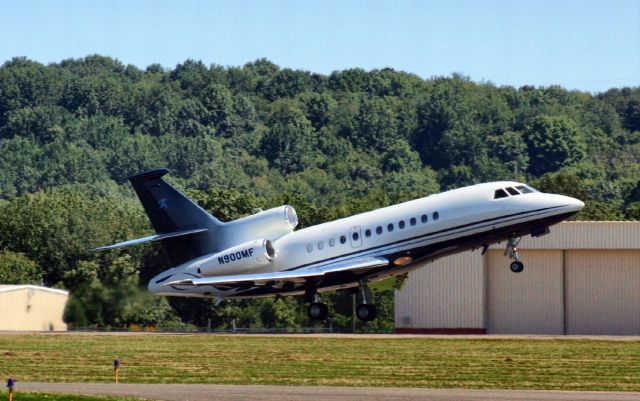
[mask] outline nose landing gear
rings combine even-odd
[[[524,264],[520,260],[518,252],[517,247],[522,237],[511,237],[508,241],[506,246],[505,255],[514,260],[510,265],[510,270],[515,273],[521,273],[524,269]]]

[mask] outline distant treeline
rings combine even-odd
[[[152,296],[138,286],[167,265],[160,249],[152,246],[90,254],[86,249],[150,233],[149,224],[126,181],[127,177],[150,168],[168,167],[172,172],[168,179],[223,219],[237,218],[254,210],[289,203],[297,209],[304,226],[463,185],[501,179],[527,181],[542,190],[576,196],[588,204],[578,219],[640,219],[640,87],[615,89],[595,95],[556,87],[497,87],[489,83],[478,84],[460,75],[427,79],[390,69],[374,70],[350,69],[326,75],[281,68],[264,58],[240,67],[208,66],[190,59],[170,70],[154,64],[144,70],[98,55],[48,65],[17,57],[0,67],[0,283],[38,282],[70,289],[73,295],[67,311],[67,320],[76,325],[122,326],[131,323],[180,328],[184,323],[228,327],[234,317],[238,326],[290,326],[310,324],[296,299],[225,302],[219,308],[206,301],[171,300]],[[330,295],[336,327],[350,326],[350,294]],[[381,317],[374,329],[390,329],[393,317],[391,292],[380,292]]]

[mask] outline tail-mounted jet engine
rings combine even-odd
[[[264,211],[227,223],[230,229],[229,233],[234,242],[242,242],[250,239],[265,238],[274,241],[292,232],[298,223],[298,218],[295,209],[291,206],[286,205]]]
[[[203,276],[213,276],[237,274],[242,274],[263,267],[267,266],[276,258],[276,252],[271,241],[267,239],[249,241],[214,254],[204,256],[195,260],[188,265],[186,271]]]

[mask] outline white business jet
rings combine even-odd
[[[361,302],[357,309],[357,317],[366,322],[376,317],[376,308],[368,298],[367,283],[405,274],[420,266],[420,262],[471,249],[482,247],[484,253],[491,244],[506,241],[506,254],[514,260],[509,267],[516,274],[524,268],[517,251],[518,240],[525,235],[536,237],[549,233],[549,227],[577,213],[584,207],[584,202],[570,197],[539,192],[527,185],[516,182],[492,182],[460,188],[295,231],[298,220],[295,210],[290,206],[281,206],[236,220],[224,223],[212,216],[162,179],[169,170],[159,169],[133,176],[130,180],[155,230],[155,235],[99,248],[107,249],[160,240],[175,266],[154,277],[147,285],[150,291],[159,295],[208,298],[255,297],[282,295],[302,295],[309,304],[308,313],[312,320],[324,320],[328,313],[327,305],[318,301],[317,292],[359,287]]]

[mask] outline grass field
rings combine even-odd
[[[120,378],[122,382],[357,386],[583,390],[640,391],[640,341],[615,341],[572,339],[468,339],[386,337],[378,338],[294,336],[214,335],[162,335],[158,334],[124,335],[50,335],[27,334],[23,335],[0,335],[0,377],[12,376],[16,381],[107,382],[112,380],[114,357],[121,359]]]
[[[136,398],[115,397],[107,396],[90,396],[82,395],[60,394],[38,393],[28,393],[18,392],[14,394],[14,401],[40,401],[44,400],[49,401],[140,401]],[[6,400],[8,396],[6,391],[0,391],[0,399]]]

